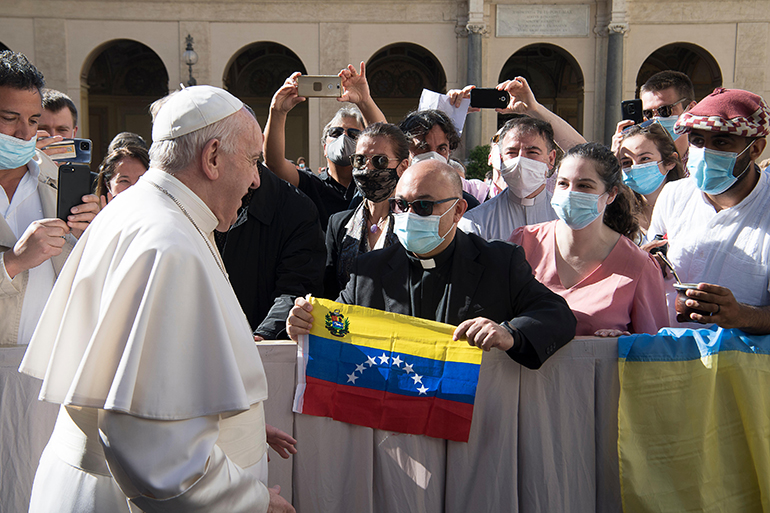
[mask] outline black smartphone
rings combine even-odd
[[[67,222],[67,218],[71,213],[71,208],[83,203],[82,197],[91,193],[91,174],[89,166],[81,164],[64,164],[59,167],[58,176],[57,217]]]
[[[92,156],[92,142],[88,139],[66,139],[46,146],[43,150],[49,149],[60,148],[64,149],[65,151],[51,155],[50,158],[55,161],[59,161],[77,163],[90,163]]]
[[[621,106],[623,118],[623,120],[633,120],[635,124],[639,124],[643,122],[643,114],[642,103],[641,99],[635,99],[633,100],[625,100],[621,102]]]
[[[505,108],[508,106],[510,99],[510,94],[506,91],[493,88],[473,88],[470,93],[470,106],[476,108]]]

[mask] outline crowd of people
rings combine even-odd
[[[292,437],[265,423],[266,380],[253,341],[306,335],[315,320],[307,294],[456,325],[454,337],[486,350],[498,349],[523,366],[535,369],[576,335],[611,336],[655,332],[666,326],[738,328],[750,333],[770,334],[769,227],[770,178],[756,166],[770,131],[770,109],[762,97],[747,91],[719,88],[698,102],[688,76],[675,71],[661,71],[640,87],[645,122],[620,121],[611,147],[585,140],[572,126],[539,103],[523,76],[497,85],[510,94],[510,104],[497,112],[514,115],[491,138],[489,180],[467,180],[451,159],[461,140],[451,118],[440,110],[417,110],[401,120],[387,120],[370,95],[364,63],[340,70],[343,106],[324,127],[321,143],[327,164],[320,174],[285,157],[286,115],[300,102],[296,72],[275,92],[263,134],[251,108],[220,88],[193,85],[153,104],[152,146],[131,132],[115,136],[94,178],[95,188],[64,220],[55,218],[57,171],[50,143],[77,136],[77,109],[67,95],[44,88],[43,76],[21,53],[0,52],[0,292],[2,343],[30,345],[20,371],[43,379],[41,398],[63,405],[34,484],[31,511],[128,511],[128,501],[146,511],[246,510],[256,504],[279,512],[292,510],[276,489],[266,487],[266,443],[285,456],[296,451]],[[262,434],[245,451],[229,446],[222,435],[245,426]],[[676,312],[674,280],[694,284],[686,293],[689,313]],[[447,93],[455,106],[471,95],[471,85]]]

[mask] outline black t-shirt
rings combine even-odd
[[[298,189],[304,193],[311,199],[318,209],[322,229],[325,231],[327,227],[329,217],[333,214],[348,209],[351,201],[357,189],[354,181],[351,181],[350,186],[346,188],[338,182],[328,173],[328,168],[318,175],[314,175],[310,170],[298,170],[299,178]]]

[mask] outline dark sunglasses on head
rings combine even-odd
[[[414,213],[420,216],[430,216],[433,212],[434,205],[454,200],[458,200],[460,198],[454,197],[444,199],[435,201],[429,200],[418,200],[410,202],[400,198],[392,198],[388,199],[390,208],[393,213],[404,213],[409,211],[410,207]]]
[[[342,127],[334,127],[329,130],[328,135],[329,137],[336,138],[342,135],[343,133],[347,133],[348,136],[353,139],[357,139],[361,132],[361,129],[351,128],[346,129]]]
[[[642,111],[644,117],[649,120],[656,116],[663,117],[670,117],[673,113],[672,114],[673,107],[682,103],[686,101],[688,98],[683,98],[672,104],[668,105],[664,105],[654,109],[647,109]]]
[[[623,129],[622,132],[624,134],[632,129],[643,129],[639,131],[645,133],[649,131],[649,127],[655,124],[657,124],[662,127],[661,123],[656,119],[649,119],[637,125],[631,125]]]
[[[390,160],[388,156],[383,154],[377,154],[370,157],[363,154],[354,154],[349,157],[353,167],[357,169],[364,169],[370,160],[374,168],[382,170],[383,169],[387,169]]]

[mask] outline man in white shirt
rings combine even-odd
[[[690,324],[679,324],[674,309],[675,290],[670,276],[667,291],[672,326],[694,327],[692,323],[713,323],[725,328],[739,328],[749,333],[770,334],[770,235],[770,175],[760,172],[755,162],[766,146],[766,137],[770,131],[770,108],[760,96],[743,90],[718,88],[691,109],[680,116],[675,130],[689,135],[689,157],[687,165],[691,178],[669,183],[665,186],[656,203],[649,232],[651,236],[664,235],[668,238],[668,257],[683,282],[698,283],[697,290],[687,290],[687,306],[704,313],[691,313],[688,319],[678,319]]]
[[[27,344],[58,274],[77,237],[83,232],[99,210],[98,197],[90,195],[85,197],[86,202],[74,208],[66,223],[56,217],[57,168],[49,158],[35,149],[38,124],[43,112],[40,89],[44,86],[43,76],[22,54],[5,51],[0,53],[0,215],[0,332],[0,345]]]
[[[267,397],[267,382],[247,320],[232,289],[213,238],[214,228],[225,232],[236,219],[243,195],[259,185],[258,165],[263,141],[259,125],[239,100],[220,88],[195,85],[167,97],[154,118],[150,168],[136,184],[109,203],[73,251],[57,282],[19,370],[43,380],[39,399],[62,405],[51,439],[42,455],[33,486],[29,511],[86,513],[142,511],[151,512],[236,512],[294,511],[275,488],[267,489],[266,441],[279,450],[294,452],[292,437],[265,427],[263,404]]]

